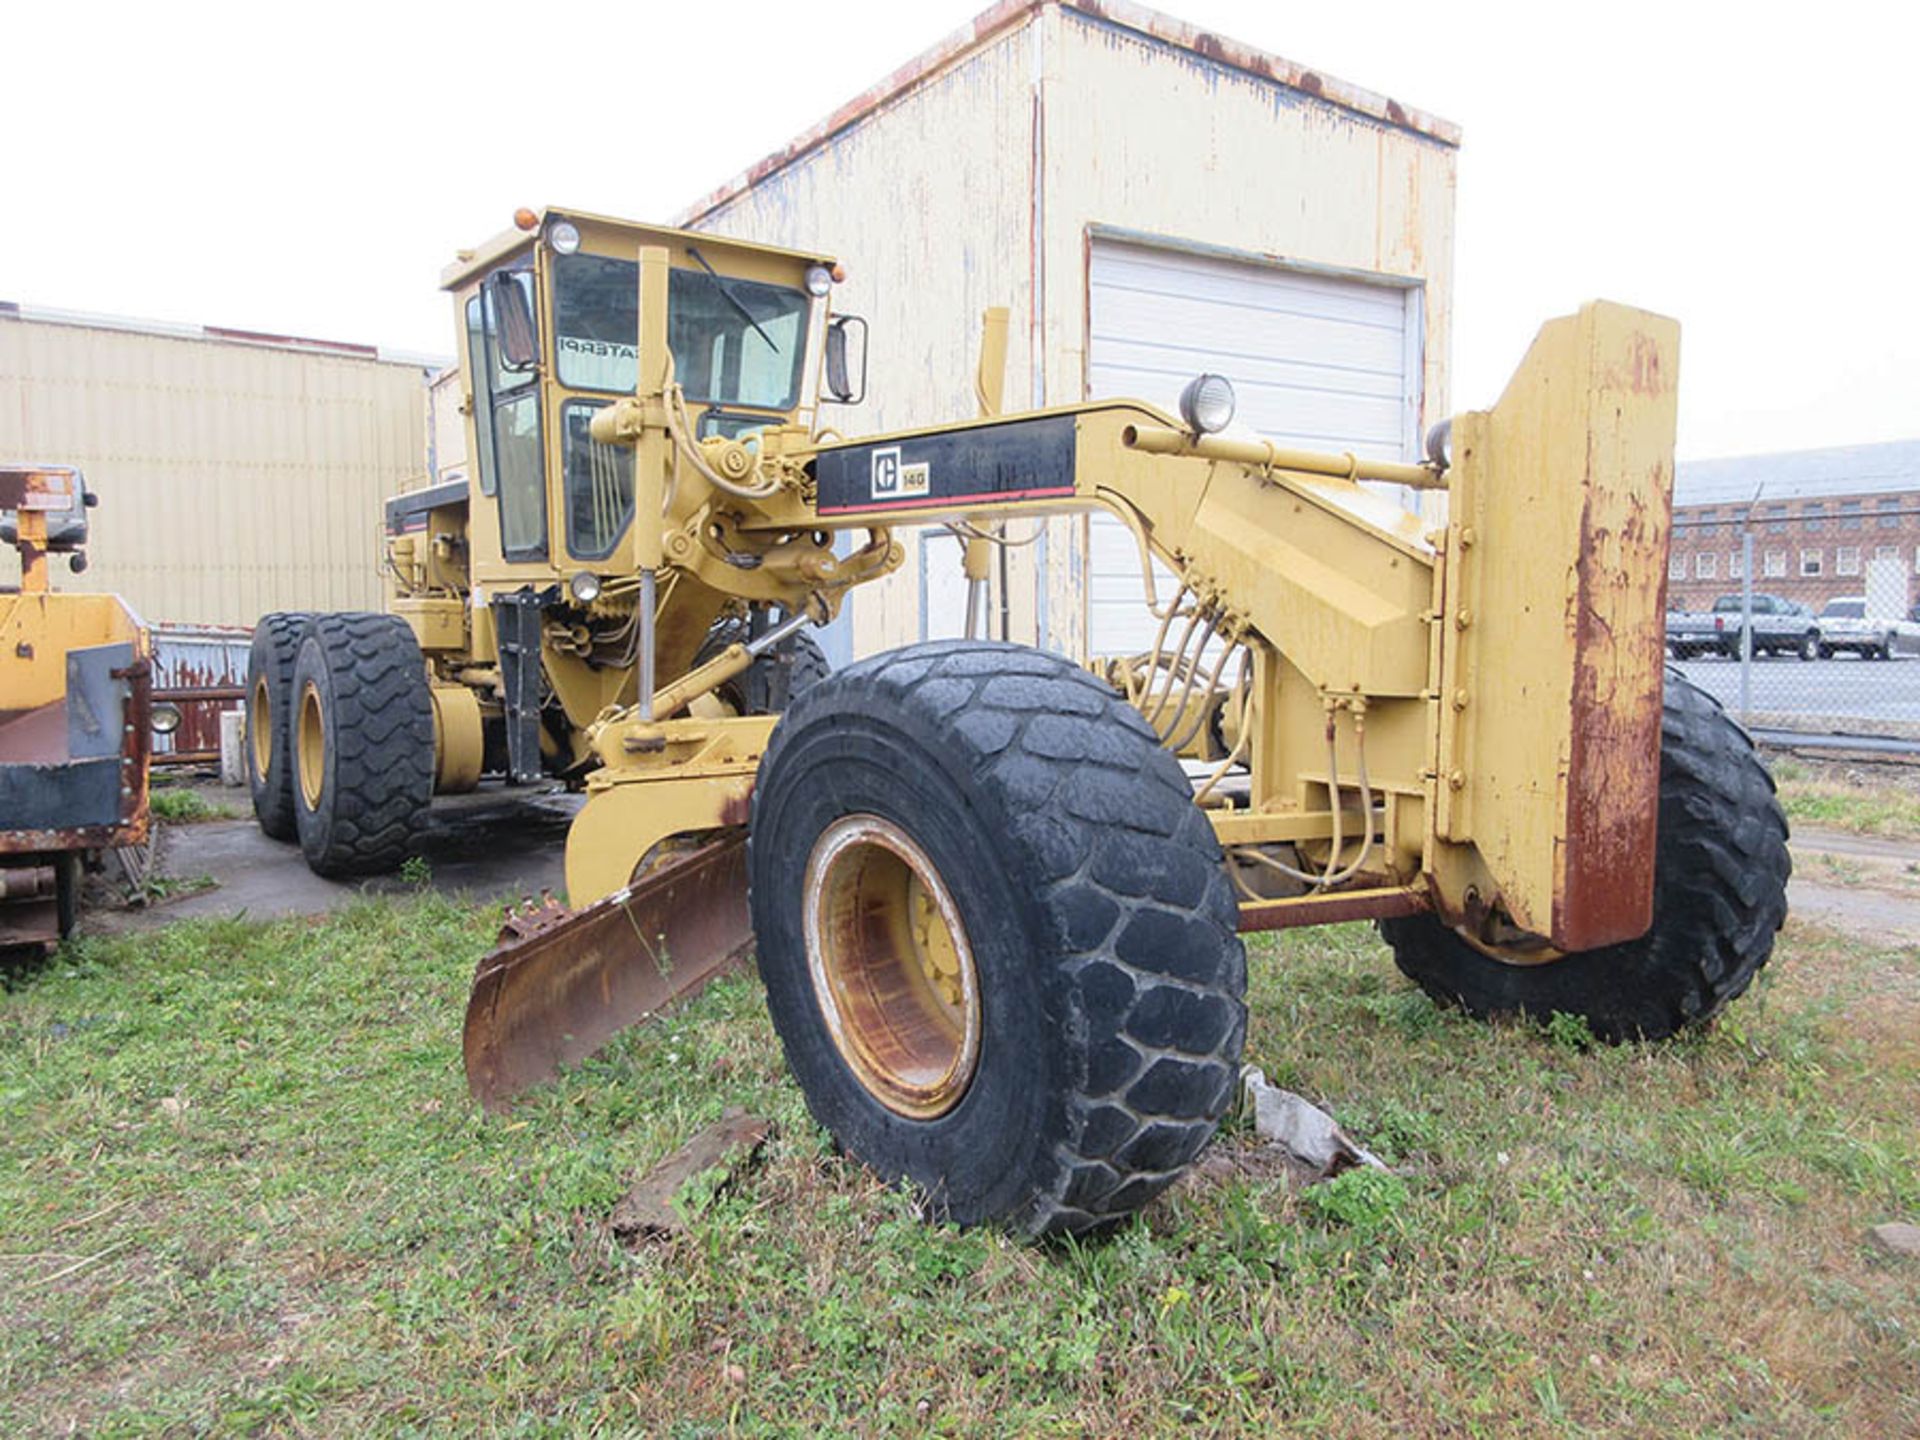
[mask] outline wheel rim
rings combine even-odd
[[[899,826],[876,815],[845,816],[824,830],[810,854],[804,881],[805,936],[812,989],[835,1047],[862,1086],[885,1107],[911,1119],[931,1119],[949,1112],[965,1095],[978,1065],[981,1025],[979,982],[966,931],[950,892],[926,854]]]
[[[256,680],[250,697],[248,718],[251,753],[256,778],[264,782],[271,764],[270,694],[266,679],[262,676]]]
[[[324,790],[325,728],[323,711],[316,685],[309,680],[302,688],[297,726],[297,749],[299,785],[304,800],[309,810],[317,810]]]

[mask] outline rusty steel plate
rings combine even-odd
[[[753,939],[747,907],[745,831],[689,851],[628,888],[576,912],[551,899],[508,912],[498,943],[478,965],[466,1013],[463,1050],[470,1093],[490,1112],[508,1108],[515,1096],[554,1078],[561,1068],[591,1055],[621,1031],[697,991],[748,950]]]

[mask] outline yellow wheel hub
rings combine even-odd
[[[254,684],[249,701],[252,757],[255,777],[264,782],[271,764],[271,726],[272,720],[270,694],[266,678],[262,675]]]
[[[866,1090],[887,1108],[910,1118],[931,1119],[950,1111],[964,1095],[978,1066],[981,1032],[979,983],[965,928],[951,894],[924,851],[894,822],[865,814],[843,817],[824,831],[811,852],[804,879],[804,923],[810,978],[817,1003],[838,1052]]]
[[[302,688],[298,712],[296,740],[297,764],[300,790],[309,810],[318,810],[324,791],[325,723],[323,710],[316,686],[310,680]]]

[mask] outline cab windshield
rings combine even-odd
[[[712,274],[695,262],[695,268],[673,268],[669,280],[668,338],[676,377],[689,399],[714,405],[785,411],[796,406],[803,367],[809,299],[802,290]],[[558,381],[567,388],[611,392],[631,392],[637,379],[638,263],[579,253],[554,257],[555,360]]]

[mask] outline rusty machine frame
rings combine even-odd
[[[147,631],[129,606],[115,594],[57,593],[50,582],[51,555],[65,553],[75,573],[85,568],[86,510],[95,503],[78,468],[58,465],[0,466],[0,508],[21,562],[21,583],[11,594],[0,590],[0,948],[45,946],[71,935],[78,916],[83,862],[89,854],[144,842],[148,832],[151,654]]]
[[[1134,1209],[1190,1161],[1229,1100],[1244,1024],[1241,932],[1364,919],[1379,920],[1403,968],[1436,995],[1481,1012],[1574,1010],[1605,1036],[1659,1035],[1713,1015],[1764,963],[1784,908],[1785,826],[1744,736],[1661,666],[1679,329],[1670,319],[1602,302],[1544,326],[1500,399],[1438,428],[1419,464],[1304,452],[1230,434],[1231,385],[1197,376],[1175,416],[1130,400],[1001,413],[1005,312],[986,316],[974,419],[851,440],[821,426],[818,406],[864,390],[864,325],[832,311],[833,259],[550,209],[460,259],[446,274],[461,331],[474,477],[389,502],[388,617],[268,617],[257,645],[250,716],[256,804],[325,870],[395,864],[429,791],[553,775],[587,792],[567,843],[567,901],[517,912],[476,978],[466,1056],[476,1095],[497,1106],[697,982],[753,939],[783,1042],[816,1114],[871,1165],[921,1185],[946,1214],[1034,1231],[1086,1229]],[[898,525],[947,525],[962,537],[975,591],[992,547],[1048,515],[1099,507],[1121,518],[1137,542],[1159,631],[1149,652],[1083,664],[984,640],[909,647],[822,680],[805,632],[903,561]],[[1445,492],[1445,523],[1429,526],[1366,482]],[[1757,881],[1735,883],[1715,858],[1730,844]],[[1702,917],[1703,884],[1738,913]],[[1017,1178],[995,1190],[974,1172],[985,1162]]]

